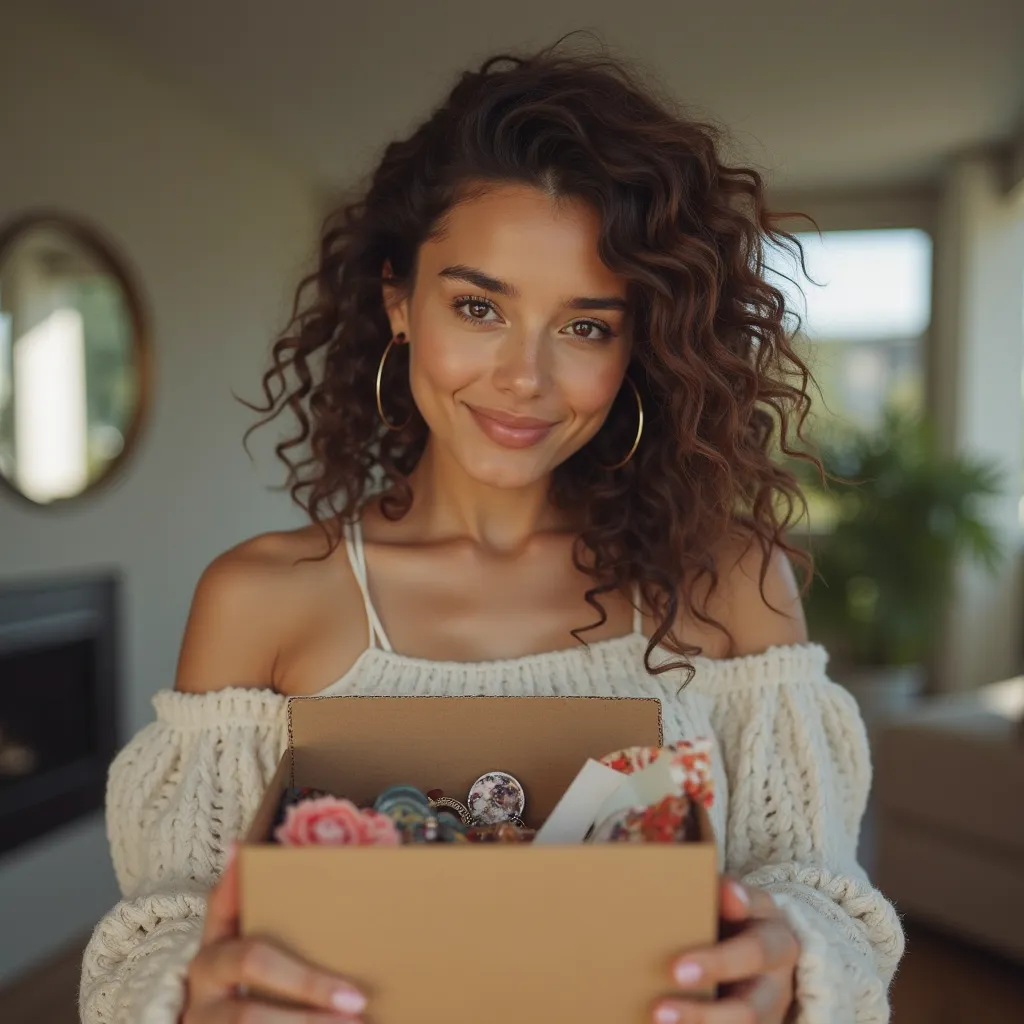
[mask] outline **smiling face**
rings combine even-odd
[[[503,184],[456,205],[447,215],[441,235],[422,244],[411,297],[387,291],[392,332],[405,334],[410,344],[410,381],[414,399],[431,432],[431,443],[442,446],[473,479],[500,488],[524,487],[543,479],[558,465],[583,446],[599,431],[622,384],[630,353],[625,281],[606,267],[598,257],[599,215],[581,200],[555,199],[537,188]]]

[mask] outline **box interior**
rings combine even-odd
[[[661,745],[663,738],[660,700],[653,698],[558,697],[350,697],[302,697],[289,702],[289,784],[322,788],[359,803],[370,802],[386,787],[404,782],[424,790],[443,789],[446,794],[464,801],[473,782],[486,771],[507,771],[518,779],[526,792],[525,822],[535,828],[546,818],[585,761],[630,745]]]

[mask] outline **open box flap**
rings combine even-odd
[[[360,803],[370,803],[386,787],[405,782],[423,790],[439,789],[462,800],[475,780],[486,771],[507,771],[523,783],[527,799],[526,822],[533,825],[544,821],[585,761],[631,745],[660,746],[663,738],[661,704],[656,698],[608,697],[427,697],[328,696],[291,699],[287,705],[292,780],[299,785],[323,788]]]

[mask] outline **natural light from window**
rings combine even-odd
[[[795,345],[809,364],[822,393],[811,427],[811,435],[843,426],[872,430],[879,426],[887,409],[895,408],[910,413],[922,412],[924,399],[924,341],[930,323],[932,248],[931,236],[919,229],[888,229],[798,234],[808,276],[804,277],[796,258],[773,249],[771,281],[787,296],[787,305],[803,320]]]

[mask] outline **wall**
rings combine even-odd
[[[942,410],[942,441],[948,450],[976,454],[997,463],[1005,473],[1007,492],[984,510],[998,532],[1008,556],[996,578],[987,578],[979,569],[963,567],[959,594],[951,615],[937,672],[942,690],[965,690],[1016,674],[1021,670],[1021,623],[1024,610],[1019,508],[1022,464],[1022,362],[1024,358],[1024,194],[1007,194],[1003,164],[996,153],[965,153],[950,161],[943,182],[936,245],[932,403]]]
[[[300,521],[285,497],[265,488],[280,479],[266,450],[272,437],[255,444],[256,464],[251,464],[239,443],[252,415],[232,400],[231,391],[253,397],[271,337],[282,321],[290,288],[311,254],[318,210],[315,195],[287,164],[221,125],[199,105],[72,23],[15,4],[4,16],[4,59],[0,63],[0,222],[29,206],[59,206],[96,223],[127,258],[144,291],[151,314],[156,393],[139,447],[116,483],[65,511],[34,509],[0,492],[0,580],[95,567],[116,566],[125,580],[123,733],[131,733],[152,716],[148,700],[156,689],[170,684],[192,588],[203,566],[214,554],[249,534]],[[0,982],[85,930],[117,899],[101,817],[97,815],[0,860]]]
[[[934,233],[939,196],[936,189],[927,185],[858,190],[850,189],[825,191],[770,191],[769,206],[776,210],[798,211],[812,217],[821,231],[898,229],[912,227]],[[791,231],[813,231],[814,227],[806,221],[795,219],[786,225]]]

